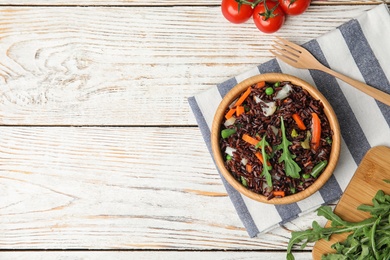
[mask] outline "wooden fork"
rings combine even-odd
[[[277,37],[278,41],[274,41],[273,50],[269,50],[276,57],[286,63],[294,67],[304,69],[313,69],[322,71],[334,76],[340,79],[370,96],[383,103],[390,106],[390,95],[373,87],[334,71],[323,65],[308,51],[302,47],[287,40]]]

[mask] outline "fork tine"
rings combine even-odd
[[[282,42],[284,45],[289,47],[297,51],[302,52],[305,50],[306,49],[304,49],[300,46],[283,38],[279,37],[275,37],[280,41],[278,42]]]
[[[277,52],[282,55],[294,60],[297,60],[299,57],[300,53],[294,50],[287,49],[283,46],[277,44],[272,45],[272,46],[275,52]]]
[[[295,59],[290,58],[279,53],[274,50],[269,50],[275,57],[292,66],[296,67],[297,65],[297,60]]]
[[[288,52],[296,56],[297,57],[303,52],[294,48],[289,45],[286,45],[280,42],[276,41],[274,41],[274,43],[273,47],[276,48],[276,46],[277,46],[279,50],[284,52]]]

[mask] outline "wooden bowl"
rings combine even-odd
[[[331,106],[324,96],[313,86],[301,79],[290,75],[278,73],[268,73],[259,75],[246,79],[238,84],[228,92],[221,102],[216,112],[211,131],[212,152],[217,166],[223,176],[237,191],[246,196],[257,201],[270,204],[290,204],[305,199],[320,189],[325,184],[332,174],[335,168],[339,158],[341,141],[339,125],[337,118]],[[261,81],[273,82],[284,81],[288,81],[295,85],[300,86],[308,91],[308,92],[313,98],[321,101],[324,108],[324,112],[328,119],[331,128],[333,132],[331,152],[326,168],[314,183],[304,190],[284,197],[275,197],[271,199],[267,199],[267,197],[249,190],[233,177],[224,165],[224,161],[223,154],[220,148],[219,142],[220,138],[220,131],[226,110],[233,101],[250,86]]]

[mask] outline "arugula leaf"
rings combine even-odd
[[[262,173],[265,177],[267,182],[267,185],[271,188],[273,187],[271,173],[268,171],[272,169],[272,166],[268,166],[268,158],[269,158],[265,150],[265,147],[270,145],[269,144],[266,140],[266,136],[265,134],[259,143],[259,146],[260,144],[263,160],[263,169]]]
[[[344,226],[348,223],[345,221],[344,221],[337,215],[333,212],[331,207],[329,206],[323,206],[319,208],[318,207],[317,214],[318,216],[322,216],[326,218],[328,220],[332,221],[330,225],[334,227],[339,226]]]
[[[329,206],[322,206],[317,210],[317,214],[324,217],[332,222],[331,227],[323,228],[314,220],[312,224],[312,228],[304,231],[293,231],[287,249],[287,260],[293,260],[294,258],[291,251],[294,244],[302,243],[301,248],[305,247],[307,243],[314,242],[321,239],[329,239],[332,234],[337,234],[349,232],[350,233],[345,241],[333,244],[332,248],[336,250],[336,253],[322,256],[322,260],[333,260],[346,259],[350,260],[365,259],[375,259],[373,260],[383,259],[390,260],[390,196],[379,190],[372,200],[373,205],[360,205],[357,209],[369,212],[373,216],[359,222],[349,222],[342,219],[334,213]]]
[[[286,131],[284,123],[283,117],[281,117],[281,121],[282,139],[282,143],[276,148],[279,150],[283,150],[283,152],[279,159],[279,163],[283,162],[284,161],[286,175],[295,178],[300,178],[300,174],[298,173],[302,170],[301,169],[297,163],[293,160],[294,157],[290,152],[288,148],[292,143],[287,139],[286,135]]]

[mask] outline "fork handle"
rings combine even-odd
[[[389,106],[390,106],[390,95],[384,92],[366,84],[337,72],[328,68],[324,66],[325,67],[318,68],[321,70],[342,80],[345,82],[361,91],[377,100]]]

